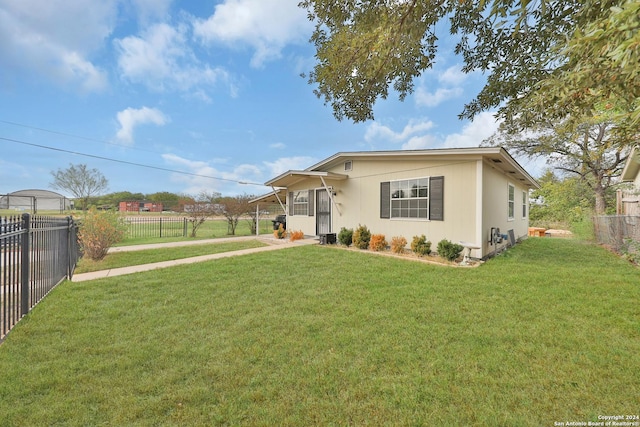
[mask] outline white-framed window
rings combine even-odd
[[[515,189],[514,185],[510,184],[508,184],[508,218],[509,220],[513,220],[515,216]]]
[[[308,211],[309,199],[308,201],[309,193],[308,189],[303,191],[299,191],[293,192],[293,215],[308,215]]]
[[[353,167],[353,162],[350,160],[348,160],[344,162],[344,171],[351,171]]]
[[[525,191],[523,191],[522,194],[522,219],[527,218],[527,211],[528,193]]]
[[[391,218],[418,218],[429,219],[429,177],[404,180],[390,181],[391,205]]]

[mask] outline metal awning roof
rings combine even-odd
[[[285,188],[275,188],[272,192],[259,196],[249,201],[250,204],[256,203],[273,204],[277,204],[281,202],[285,202],[287,193]]]
[[[623,182],[633,182],[638,174],[640,170],[640,152],[638,146],[634,146],[631,151],[628,157],[623,170],[621,176]]]
[[[321,171],[308,171],[290,170],[269,181],[266,182],[265,185],[276,187],[289,187],[301,181],[312,178],[317,178],[328,181],[335,180],[345,180],[349,177],[347,175]]]

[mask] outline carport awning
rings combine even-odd
[[[275,188],[272,192],[259,196],[249,201],[250,204],[256,203],[267,204],[275,204],[282,203],[286,202],[286,193],[287,195],[286,189],[280,188]]]
[[[290,170],[271,180],[265,183],[267,186],[287,188],[301,181],[308,179],[317,178],[321,180],[347,180],[348,175],[334,173],[330,172],[314,171],[300,171]]]

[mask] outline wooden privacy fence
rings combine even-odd
[[[71,217],[62,218],[58,217],[35,216],[25,214],[18,216],[0,217],[0,341],[4,338],[11,328],[56,286],[66,278],[71,278],[77,262],[81,255],[77,238],[78,226]]]
[[[595,236],[598,243],[608,245],[618,252],[624,251],[629,245],[629,241],[640,242],[640,216],[636,215],[608,215],[606,216],[597,216],[593,218]]]

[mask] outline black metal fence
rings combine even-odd
[[[640,242],[640,216],[630,215],[608,215],[606,216],[597,216],[593,218],[595,237],[598,243],[607,245],[618,252],[624,251],[629,245],[629,241]]]
[[[129,226],[128,229],[128,237],[131,238],[157,237],[161,238],[166,237],[187,237],[187,218],[169,217],[147,217],[141,216],[139,217],[127,217],[125,220]]]
[[[71,278],[77,262],[81,255],[77,238],[78,226],[71,217],[62,218],[58,217],[34,216],[24,214],[19,216],[0,217],[0,340],[2,340],[21,318],[25,315],[56,286],[66,278]]]

